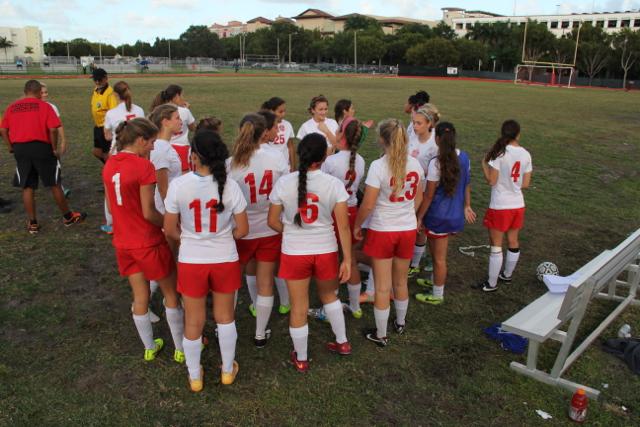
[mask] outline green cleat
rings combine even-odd
[[[255,306],[252,304],[249,305],[249,310],[251,314],[254,318],[257,316],[257,312]]]
[[[174,349],[174,355],[173,357],[174,361],[180,364],[186,363],[185,362],[185,356],[184,352],[181,351],[176,349],[175,351]]]
[[[415,276],[421,272],[421,271],[420,267],[410,267],[408,271],[408,277],[411,278],[415,277]]]
[[[434,305],[439,305],[443,303],[445,298],[441,297],[434,297],[432,294],[428,293],[419,293],[415,295],[416,300],[423,303]]]
[[[156,357],[157,353],[163,348],[164,343],[162,339],[158,338],[154,340],[155,345],[155,349],[145,349],[144,358],[145,361],[153,361]]]
[[[433,281],[429,279],[418,278],[417,280],[416,278],[416,284],[419,286],[427,288],[432,288],[433,286]]]
[[[280,304],[278,310],[279,314],[284,315],[288,314],[289,313],[291,309],[290,305],[284,305]]]

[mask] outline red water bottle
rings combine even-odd
[[[581,423],[585,421],[587,413],[588,399],[585,393],[584,389],[578,389],[574,394],[572,398],[569,410],[569,418],[574,421]]]

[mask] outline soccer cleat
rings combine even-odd
[[[290,305],[286,305],[280,304],[278,308],[278,310],[279,314],[284,315],[288,314],[290,312],[291,308],[291,306]]]
[[[501,281],[507,283],[511,283],[512,281],[512,276],[508,276],[504,275],[504,272],[500,272],[498,278]]]
[[[397,321],[395,318],[393,321],[393,325],[394,329],[397,334],[402,335],[404,332],[406,327],[406,323],[401,325],[397,323]]]
[[[38,233],[40,230],[40,225],[37,223],[29,222],[27,225],[27,229],[28,233],[33,235],[38,234]]]
[[[421,272],[421,270],[419,266],[417,267],[410,267],[408,271],[408,277],[411,278],[415,276]]]
[[[83,222],[86,218],[87,214],[83,212],[71,212],[71,217],[67,219],[63,217],[63,224],[68,227],[74,224]]]
[[[430,273],[434,272],[433,271],[433,265],[432,263],[428,261],[424,267],[423,266],[422,271]]]
[[[63,189],[63,194],[66,199],[68,199],[70,197],[71,191],[70,189],[66,188]]]
[[[418,278],[417,280],[416,278],[416,284],[419,286],[427,288],[432,288],[433,286],[433,281],[429,279]]]
[[[347,341],[343,343],[331,342],[330,342],[326,344],[326,348],[331,352],[336,353],[340,355],[350,355],[352,350],[350,343]]]
[[[254,318],[257,316],[257,312],[255,306],[252,304],[250,304],[248,308],[251,314]]]
[[[175,349],[173,358],[175,362],[180,364],[185,363],[185,356],[184,352],[179,350]]]
[[[377,330],[375,329],[371,329],[367,331],[366,330],[364,335],[366,339],[370,341],[375,343],[377,346],[383,348],[387,346],[389,341],[387,337],[378,337],[377,334]]]
[[[322,307],[320,308],[310,308],[308,311],[308,316],[320,321],[324,321],[324,322],[328,321],[328,320],[325,313],[323,308]]]
[[[236,377],[239,370],[239,365],[234,359],[233,364],[232,372],[228,373],[221,370],[221,383],[224,385],[230,385],[234,382]]]
[[[109,235],[112,235],[113,233],[113,229],[112,225],[104,224],[100,226],[100,230],[105,233]]]
[[[342,303],[343,309],[343,311],[347,311],[351,313],[353,317],[353,318],[358,319],[362,318],[363,314],[362,309],[360,308],[356,310],[353,310],[350,305],[346,303]]]
[[[262,348],[266,346],[268,340],[269,340],[271,336],[271,332],[270,328],[265,330],[265,334],[264,336],[260,336],[256,335],[254,338],[254,343],[257,349],[258,348]]]
[[[290,354],[290,360],[291,362],[294,366],[297,371],[301,373],[305,373],[310,369],[309,362],[308,360],[301,361],[297,359],[297,354],[293,349]]]
[[[154,340],[155,345],[155,349],[145,349],[144,358],[145,361],[153,361],[156,357],[157,353],[163,348],[164,344],[163,340],[160,338],[158,338]]]
[[[188,375],[189,384],[191,391],[196,393],[202,391],[203,387],[203,383],[204,371],[201,365],[200,368],[200,378],[198,379],[193,379],[189,376]]]
[[[373,303],[375,298],[374,299],[374,294],[370,294],[366,292],[361,292],[359,300],[360,304],[367,303]]]
[[[415,295],[416,300],[423,303],[434,305],[439,305],[443,303],[444,301],[444,297],[436,297],[432,295],[434,294],[428,293],[419,293]]]
[[[497,290],[499,286],[491,286],[487,280],[484,281],[471,286],[473,287],[471,288],[481,290],[485,292],[492,292]]]

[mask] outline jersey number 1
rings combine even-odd
[[[116,198],[116,203],[119,207],[123,205],[121,192],[121,188],[120,173],[118,172],[112,176],[112,182],[114,183],[114,187]]]
[[[256,195],[256,182],[254,173],[250,173],[245,177],[244,182],[249,186],[250,190],[250,202],[254,204],[257,203],[257,194],[264,195],[268,197],[271,192],[272,188],[273,178],[273,174],[271,170],[265,170],[260,186]]]
[[[513,182],[517,182],[520,176],[520,171],[521,165],[520,161],[516,161],[513,166],[511,170],[511,176],[513,180]]]
[[[217,199],[212,199],[205,204],[205,208],[209,210],[209,232],[214,233],[217,231]],[[195,199],[189,204],[189,208],[194,210],[194,226],[195,232],[199,233],[202,232],[202,220],[201,203],[200,199]]]

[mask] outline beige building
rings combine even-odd
[[[324,34],[332,34],[336,33],[335,26],[334,16],[319,9],[308,9],[298,15],[291,18],[295,20],[296,25],[304,29],[312,31],[317,30]]]
[[[258,17],[251,20],[247,21],[247,32],[254,32],[260,29],[264,28],[268,28],[275,22],[273,21],[263,17]]]
[[[43,38],[42,33],[38,27],[30,26],[21,28],[7,27],[0,27],[0,37],[5,38],[15,45],[5,50],[0,48],[0,62],[8,62],[13,63],[18,58],[25,59],[30,58],[36,62],[40,62],[44,55]],[[25,53],[29,47],[32,53]]]
[[[436,21],[421,20],[409,18],[397,17],[386,17],[374,15],[366,15],[357,13],[349,14],[331,18],[334,22],[334,31],[335,33],[344,31],[344,27],[348,19],[352,17],[362,16],[375,19],[381,24],[384,34],[395,34],[396,31],[406,25],[411,24],[419,24],[434,27],[438,24]]]
[[[223,38],[232,37],[239,34],[247,32],[247,25],[239,21],[230,21],[225,25],[215,23],[209,27],[210,31],[217,34],[219,38]]]

